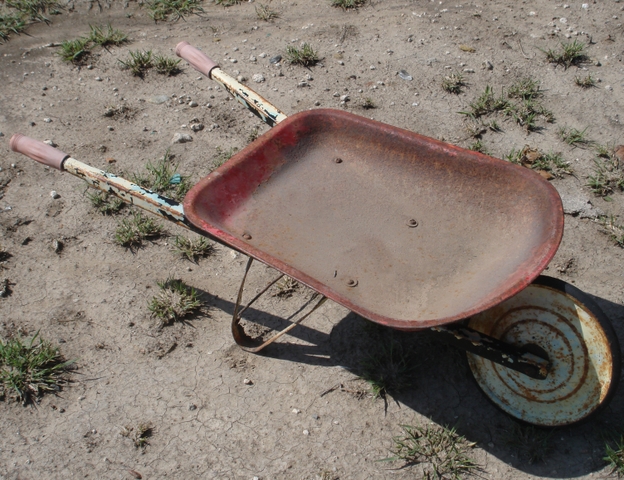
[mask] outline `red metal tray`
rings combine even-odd
[[[560,197],[549,183],[529,169],[339,110],[318,109],[294,114],[266,133],[201,181],[187,194],[184,203],[185,214],[196,227],[294,278],[366,318],[398,329],[415,330],[460,320],[497,304],[525,288],[547,265],[557,250],[563,231],[563,213]]]

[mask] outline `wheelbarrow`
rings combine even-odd
[[[41,142],[16,134],[10,139],[11,148],[49,166],[74,174],[97,188],[249,256],[234,310],[232,329],[234,340],[244,349],[256,353],[299,324],[328,298],[370,320],[401,331],[435,330],[450,343],[467,351],[469,366],[480,388],[496,406],[519,420],[541,426],[563,426],[583,421],[606,406],[616,389],[620,374],[620,346],[609,320],[591,298],[567,282],[540,275],[556,252],[563,234],[564,217],[560,198],[555,188],[532,170],[340,110],[313,109],[289,117],[244,85],[229,76],[202,52],[182,41],[175,52],[224,88],[272,128],[194,186],[181,204],[110,173],[93,168]],[[284,274],[320,293],[318,302],[307,313],[266,341],[249,336],[241,324],[242,313]],[[241,309],[245,280],[254,258],[276,269],[282,274]]]

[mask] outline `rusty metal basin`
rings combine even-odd
[[[563,211],[558,193],[548,182],[529,169],[342,111],[319,109],[294,114],[255,141],[201,181],[186,196],[183,209],[192,223],[210,235],[289,275],[366,318],[399,329],[416,330],[463,319],[499,303],[525,288],[547,265],[557,250],[563,231]]]

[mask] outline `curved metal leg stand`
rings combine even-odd
[[[240,323],[242,313],[248,308],[273,285],[285,275],[282,274],[272,281],[259,293],[239,312],[241,302],[247,275],[253,262],[253,258],[250,257],[246,266],[245,272],[240,286],[234,311],[231,325],[233,338],[239,346],[245,350],[253,353],[257,353],[302,322],[326,301],[327,297],[323,296],[321,298],[309,312],[299,319],[295,321],[269,339],[263,342],[257,338],[250,337],[244,330]]]

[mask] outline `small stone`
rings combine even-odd
[[[113,92],[118,92],[118,88],[116,87],[114,87],[113,90]]]
[[[196,123],[191,125],[191,130],[195,132],[196,132],[200,131],[204,129],[204,125],[200,123]]]
[[[197,409],[197,406],[193,404],[190,404],[188,407],[189,411],[193,411]]]
[[[59,253],[63,250],[64,244],[60,241],[55,239],[55,240],[52,241],[52,243],[51,247],[54,252],[58,254]]]
[[[244,384],[247,385],[252,385],[253,383],[250,379],[246,378],[243,381]]]
[[[173,144],[180,143],[185,143],[190,142],[193,140],[191,136],[192,135],[181,133],[176,133],[173,137],[172,142]]]
[[[273,57],[268,61],[272,64],[276,64],[279,63],[282,59],[281,55],[277,55]]]
[[[87,68],[88,70],[92,70],[93,69],[93,65],[88,65]]]
[[[315,414],[311,415],[311,416],[314,420],[318,420],[320,419],[319,415]]]
[[[475,70],[471,68],[466,68],[462,70],[466,73],[475,73]]]
[[[302,82],[299,82],[297,86],[298,88],[307,87],[309,86],[309,83],[305,81],[300,81]]]
[[[60,196],[57,192],[53,190],[53,191],[50,192],[50,196],[54,199],[56,199],[60,198]]]
[[[293,408],[292,413],[297,414],[301,413],[300,412],[300,410],[296,408]]]
[[[44,143],[53,147],[57,147],[58,145],[52,140],[46,139],[48,140],[44,140],[43,144]]]
[[[45,123],[51,123],[52,121],[52,119],[47,117],[43,119]]]
[[[250,61],[252,62],[256,62],[257,60],[257,58],[253,55],[252,54],[249,58]]]
[[[305,429],[307,430],[303,430],[303,435],[308,436],[310,434],[309,430]]]
[[[613,91],[613,87],[610,85],[606,85],[605,88],[608,91]]]
[[[243,75],[238,75],[237,77],[237,81],[241,83],[243,83],[247,81],[249,79]]]
[[[230,62],[234,64],[237,63],[237,59],[232,58],[231,60],[230,58]]]
[[[42,89],[44,91],[48,90],[48,87],[47,86],[43,86]]]
[[[408,81],[412,81],[413,79],[413,78],[408,72],[404,70],[400,70],[398,73],[399,77],[404,80]]]
[[[596,66],[600,66],[602,65],[600,61],[595,61],[594,65]]]
[[[376,70],[376,67],[372,65],[370,66],[370,70]]]
[[[268,55],[265,53],[261,53],[259,56],[262,58],[266,58]]]
[[[101,145],[98,147],[98,151],[102,153],[103,153],[107,151],[107,147],[105,145]]]
[[[261,74],[255,74],[252,76],[252,80],[257,83],[261,83],[265,81],[265,77]]]
[[[350,100],[350,99],[348,95],[342,95],[341,97],[340,95],[340,100],[344,102],[346,102]]]
[[[491,61],[487,60],[485,60],[483,64],[486,69],[489,70],[493,70],[494,67]]]
[[[565,24],[567,24],[567,18],[563,17],[559,19],[560,23]]]
[[[195,101],[191,101],[188,103],[189,107],[192,107],[193,108],[198,106],[198,103]]]
[[[338,62],[339,65],[344,65],[344,61],[340,60]]]
[[[109,125],[110,126],[107,126],[108,131],[114,131],[114,127]]]
[[[314,102],[315,107],[316,106],[320,106],[321,104],[321,102],[317,100],[317,101]]]
[[[0,131],[0,137],[3,137],[4,135],[4,133]]]
[[[95,77],[95,80],[99,82],[103,81],[102,80],[102,78],[100,77]]]

